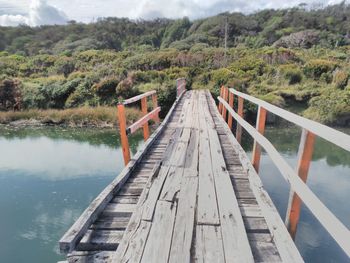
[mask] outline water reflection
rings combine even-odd
[[[12,129],[0,127],[0,208],[1,213],[0,244],[1,262],[11,263],[26,262],[56,262],[64,257],[58,254],[57,241],[87,206],[101,191],[123,168],[123,161],[119,143],[118,135],[115,130],[95,130],[51,128],[21,129]],[[133,154],[143,143],[142,134],[137,134],[129,139]]]

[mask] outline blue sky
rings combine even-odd
[[[150,18],[161,17],[175,18],[187,16],[192,19],[210,16],[227,11],[232,12],[236,11],[248,13],[268,8],[283,8],[295,6],[301,3],[306,3],[312,6],[315,2],[323,5],[339,3],[339,0],[291,0],[287,1],[283,0],[222,0],[160,0],[89,0],[0,0],[0,25],[9,25],[14,26],[20,24],[27,24],[33,26],[45,24],[62,24],[69,20],[74,20],[88,23],[93,21],[100,17],[109,17],[107,16],[152,19]]]

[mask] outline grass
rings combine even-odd
[[[105,126],[117,126],[117,111],[116,107],[82,107],[78,108],[59,110],[50,109],[46,110],[30,109],[32,110],[18,111],[0,112],[0,124],[8,124],[15,121],[27,121],[34,120],[44,124],[56,124],[72,126],[96,126],[100,127]],[[126,108],[126,117],[128,124],[132,123],[141,117],[141,113],[139,110],[132,108]]]

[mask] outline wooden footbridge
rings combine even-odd
[[[121,135],[126,166],[116,179],[102,191],[63,237],[60,241],[60,250],[67,254],[67,261],[79,263],[92,262],[144,262],[148,263],[181,262],[304,262],[293,241],[299,217],[301,201],[306,205],[349,257],[350,253],[350,232],[324,205],[305,184],[310,163],[315,135],[322,137],[349,151],[350,147],[350,137],[320,124],[310,121],[232,89],[222,88],[218,107],[208,91],[184,91],[184,82],[180,80],[177,99],[166,117],[150,137],[147,123],[152,118],[157,122],[159,109],[155,92],[149,92],[125,101],[118,106]],[[289,166],[273,146],[263,135],[267,111],[280,116],[302,127],[303,131],[299,151],[299,162],[296,170]],[[290,201],[285,225],[267,193],[264,189],[257,172],[262,148],[266,151],[291,187]],[[142,127],[146,141],[143,149],[130,159],[127,135]],[[141,100],[143,117],[127,129],[123,106]],[[243,119],[243,103],[245,99],[259,106],[256,129]],[[252,161],[250,161],[239,143],[242,135],[242,127],[255,139]],[[152,96],[154,108],[151,112],[147,112],[147,96]],[[236,136],[231,132],[234,125]],[[233,105],[237,104],[237,114]]]

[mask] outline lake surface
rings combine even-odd
[[[57,242],[88,205],[101,191],[122,169],[124,164],[117,131],[111,130],[47,128],[4,129],[0,127],[0,209],[1,213],[0,222],[0,262],[7,263],[22,263],[56,262],[65,258],[59,254]],[[133,153],[143,144],[143,137],[139,134],[130,138],[130,146]]]
[[[32,128],[10,129],[0,127],[0,247],[1,263],[21,263],[56,262],[65,258],[58,253],[57,242],[74,221],[88,205],[100,192],[122,169],[124,165],[117,132],[113,130],[49,128]],[[307,184],[316,194],[346,226],[350,228],[350,209],[348,201],[350,197],[350,154],[320,139],[316,143],[315,152]],[[306,262],[349,262],[347,257],[307,209],[303,207],[296,239],[296,243]],[[267,156],[263,154],[260,171],[263,182],[281,215],[284,219],[288,198],[289,187]],[[295,166],[299,140],[301,131],[290,128],[268,128],[265,134],[291,165]],[[130,139],[131,149],[134,154],[143,143],[142,134],[137,134]],[[252,141],[244,137],[243,145],[250,155]],[[344,131],[350,133],[350,129]]]

